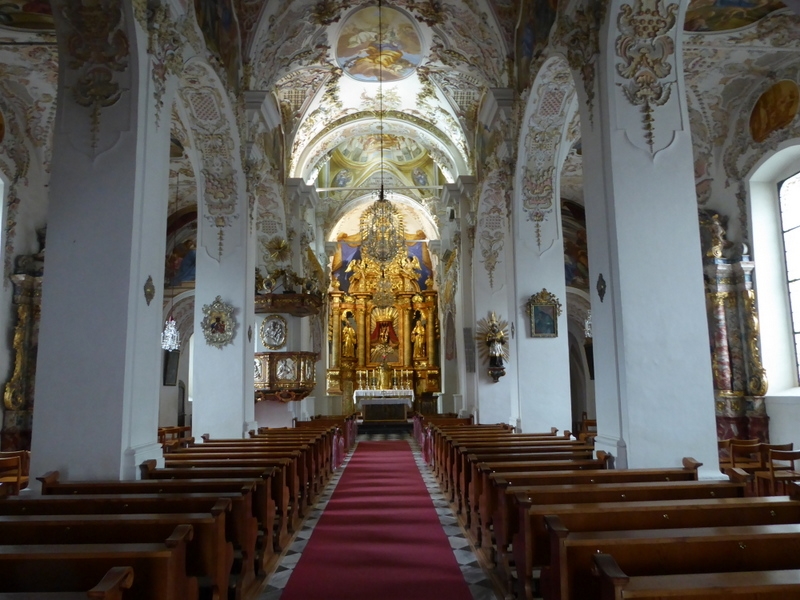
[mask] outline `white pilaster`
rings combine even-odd
[[[672,95],[661,106],[653,105],[648,116],[653,119],[651,138],[644,126],[644,107],[634,105],[623,89],[635,89],[648,79],[623,79],[617,65],[626,64],[627,57],[616,54],[623,33],[617,30],[618,17],[625,13],[624,2],[612,2],[607,18],[610,30],[602,34],[596,71],[598,92],[591,109],[583,109],[581,117],[588,242],[590,259],[598,431],[597,447],[615,453],[619,467],[655,467],[679,465],[683,456],[691,456],[704,463],[706,476],[718,475],[714,405],[690,132],[681,68],[680,36],[682,15],[663,38],[672,37],[676,54],[663,57],[671,65],[670,74],[655,83],[669,87]],[[602,299],[597,286],[601,274],[606,286]],[[637,17],[635,5],[629,16]],[[646,45],[653,39],[639,40]]]

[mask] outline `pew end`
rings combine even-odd
[[[123,600],[123,590],[130,589],[133,583],[134,577],[134,573],[132,568],[128,566],[122,566],[118,567],[112,567],[98,584],[87,592],[87,598],[94,600]]]

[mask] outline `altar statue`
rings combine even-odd
[[[412,331],[413,355],[413,359],[422,359],[426,357],[425,346],[426,329],[423,319],[419,319]]]

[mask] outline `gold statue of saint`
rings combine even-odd
[[[413,359],[421,359],[426,357],[425,338],[425,325],[422,319],[419,319],[412,331],[413,355]]]
[[[355,356],[354,351],[356,340],[356,332],[349,322],[345,321],[342,331],[342,356],[346,358],[351,358]]]

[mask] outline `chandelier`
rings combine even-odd
[[[391,263],[404,246],[404,229],[402,216],[397,209],[386,197],[384,186],[384,140],[383,117],[383,99],[382,90],[383,68],[381,61],[378,78],[379,84],[378,96],[379,100],[380,169],[380,187],[377,200],[363,212],[360,220],[361,246],[364,255],[384,268]],[[378,37],[379,53],[383,53],[381,1],[378,1],[378,14],[379,28]],[[386,284],[385,276],[381,275],[381,282]]]
[[[180,334],[178,330],[176,322],[173,315],[175,290],[173,285],[171,289],[172,293],[170,310],[169,315],[165,323],[165,327],[161,335],[161,348],[168,351],[175,351],[180,349]],[[178,169],[176,185],[175,200],[175,207],[177,209],[180,175],[180,170]]]

